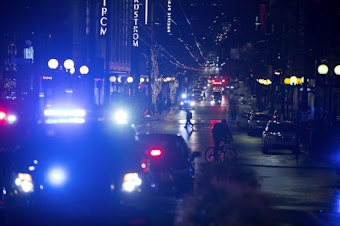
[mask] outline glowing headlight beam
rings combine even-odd
[[[114,121],[119,124],[127,124],[128,122],[128,115],[125,111],[121,110],[117,110],[119,111],[115,112],[114,117]]]
[[[48,174],[48,179],[51,184],[56,185],[63,185],[66,180],[66,175],[65,170],[64,170],[61,168],[54,168],[50,170]]]
[[[33,192],[34,188],[32,180],[32,176],[30,174],[26,173],[18,173],[17,177],[15,179],[15,184],[19,189],[20,190],[25,193],[32,192]]]
[[[132,192],[137,190],[142,183],[142,181],[138,174],[139,173],[128,173],[124,175],[122,187],[122,191],[128,192]]]

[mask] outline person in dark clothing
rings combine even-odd
[[[218,150],[220,146],[220,144],[222,140],[225,142],[229,142],[234,140],[227,123],[226,119],[222,119],[221,122],[217,123],[213,126],[212,133],[213,138],[214,142],[214,160],[217,161],[219,157],[218,154]]]
[[[187,128],[188,124],[189,126],[190,124],[192,129],[194,125],[191,121],[192,117],[192,112],[189,110],[185,111],[187,112],[186,117],[186,123],[184,127],[185,128]]]

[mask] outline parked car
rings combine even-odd
[[[267,124],[268,121],[272,119],[272,116],[263,112],[253,112],[250,116],[249,118],[247,131],[249,136],[257,135],[261,136],[262,132],[265,128]]]
[[[150,133],[138,135],[138,140],[145,156],[142,164],[145,165],[144,171],[148,172],[155,190],[160,194],[164,195],[179,196],[191,192],[192,193],[195,173],[194,162],[195,158],[200,156],[200,152],[192,152],[190,148],[181,135],[172,134]]]
[[[262,152],[267,154],[269,149],[287,149],[292,151],[292,153],[295,153],[299,151],[299,144],[298,135],[297,137],[298,130],[297,126],[294,122],[290,121],[276,121],[270,120],[262,134]]]
[[[242,112],[237,115],[236,123],[238,130],[246,130],[248,127],[248,123],[251,113],[251,111],[246,110]]]
[[[239,89],[240,86],[238,81],[232,81],[226,84],[226,88],[228,91],[232,91],[238,89]]]
[[[246,95],[242,93],[232,93],[229,95],[229,99],[234,102],[236,103],[240,102],[246,98]]]

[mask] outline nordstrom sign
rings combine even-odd
[[[139,45],[139,26],[138,28],[139,13],[140,5],[139,0],[134,0],[133,9],[133,20],[132,43],[133,47],[138,47]]]
[[[100,25],[100,29],[99,33],[101,36],[105,36],[107,31],[107,19],[108,21],[107,14],[108,9],[107,6],[107,2],[108,1],[104,0],[102,2],[101,13],[100,11],[101,15],[101,16],[99,20]]]

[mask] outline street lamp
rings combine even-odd
[[[48,67],[51,69],[57,69],[57,68],[59,65],[59,63],[57,59],[52,58],[52,60],[51,58],[48,62]]]
[[[68,60],[65,60],[63,66],[64,64],[64,68],[67,70],[65,71],[69,71],[73,70],[74,72],[74,61],[70,59],[66,59]]]
[[[269,94],[268,96],[268,92],[270,92],[268,89],[268,87],[272,85],[272,81],[269,79],[261,78],[257,78],[259,79],[256,79],[257,84],[259,84],[262,86],[257,86],[256,84],[256,94],[258,99],[257,100],[257,104],[260,109],[264,108],[268,105],[270,98],[269,100],[270,96]]]
[[[131,86],[134,81],[133,77],[131,76],[115,76],[113,75],[109,77],[110,85],[110,93],[117,92],[125,94],[128,94],[128,96],[132,96],[132,90]],[[128,88],[127,92],[126,89],[126,88]]]
[[[71,59],[67,59],[63,62],[63,66],[65,68],[66,72],[70,72],[68,73],[73,74],[75,73],[75,64],[73,60]],[[57,69],[60,65],[58,60],[54,58],[52,58],[48,60],[48,67],[51,69]],[[84,65],[82,65],[79,69],[80,74],[83,76],[88,74],[89,73],[89,69],[88,66]],[[62,68],[62,67],[60,68],[61,70]]]
[[[71,77],[67,75],[72,75],[76,72],[75,65],[74,61],[71,59],[67,59],[63,62],[62,66],[56,58],[52,58],[48,60],[47,64],[48,68],[52,70],[51,70],[52,75],[48,76],[43,76],[43,80],[54,80],[54,85],[47,85],[51,82],[44,84],[43,85],[45,90],[44,95],[44,97],[47,93],[51,93],[53,88],[53,90],[58,87],[63,87],[70,92],[73,93],[73,89],[76,88],[81,92],[84,92],[86,87],[85,88],[82,84],[84,83],[78,83],[78,81],[76,86],[74,82],[70,83],[65,81],[70,79],[72,78]],[[82,65],[79,69],[78,78],[81,78],[89,73],[89,69],[86,65]],[[65,86],[69,86],[72,85],[72,87],[67,87]],[[57,72],[55,73],[52,72],[52,71]],[[73,80],[75,78],[73,77],[72,77]],[[50,91],[46,90],[50,89]]]
[[[297,114],[299,114],[299,95],[300,91],[301,90],[297,89],[297,94],[295,91],[295,86],[300,85],[302,85],[304,82],[304,77],[298,77],[294,75],[291,76],[286,78],[283,81],[285,85],[289,85],[293,87],[291,98],[291,107],[292,105],[290,117],[293,118],[293,112],[295,108],[297,110]],[[287,103],[286,109],[288,114],[289,103]],[[288,100],[288,95],[287,98]]]
[[[333,69],[333,73],[332,71],[330,74],[329,67],[326,63],[321,63],[317,68],[317,72],[321,75],[326,76],[324,80],[324,84],[323,85],[328,87],[329,88],[328,99],[328,108],[326,108],[328,111],[328,119],[327,121],[329,126],[336,121],[337,112],[336,105],[333,105],[333,110],[332,108],[333,98],[332,87],[334,87],[338,88],[337,85],[337,81],[340,77],[336,77],[340,75],[340,65],[336,65]],[[324,105],[326,105],[326,94],[324,94]]]

